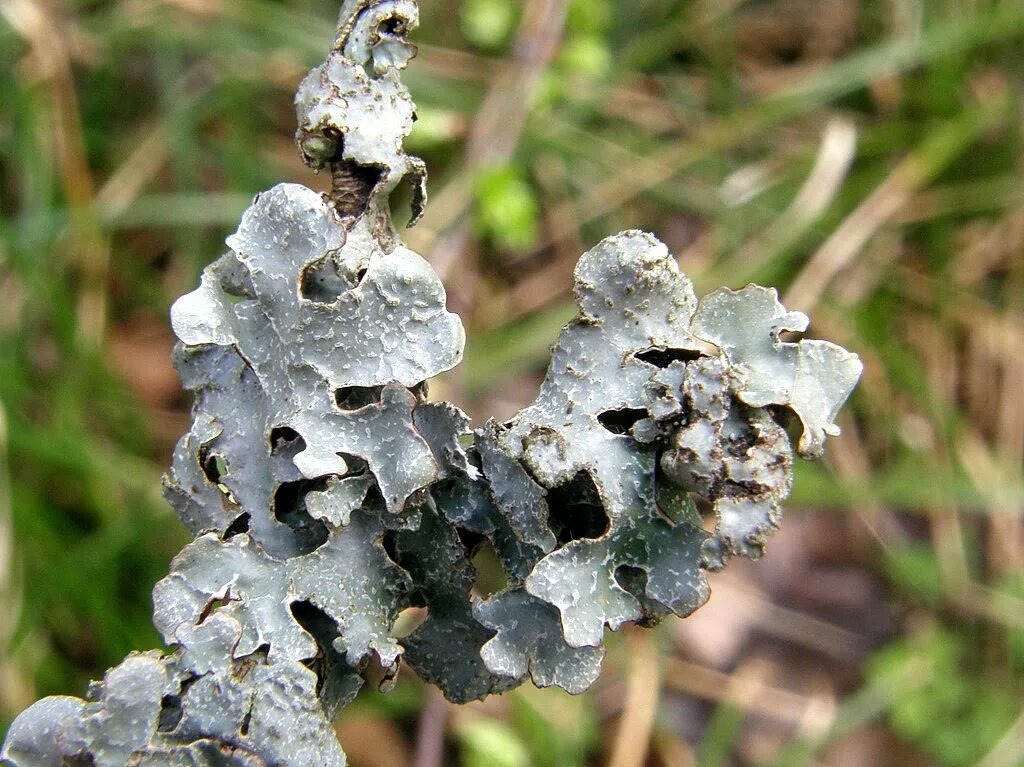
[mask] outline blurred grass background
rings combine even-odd
[[[406,77],[421,115],[409,149],[428,161],[433,199],[427,218],[406,239],[441,272],[470,337],[465,365],[433,388],[475,416],[506,416],[532,397],[556,333],[570,315],[571,270],[580,253],[610,232],[641,226],[664,238],[701,291],[755,281],[779,286],[788,306],[811,314],[813,331],[862,354],[866,372],[823,464],[800,466],[787,520],[762,562],[712,577],[714,599],[693,618],[614,636],[603,679],[584,697],[527,689],[464,708],[450,707],[408,674],[392,695],[366,691],[338,725],[353,767],[661,765],[928,765],[1010,767],[1024,764],[1024,123],[1024,2],[979,0],[422,0],[421,53]],[[75,693],[132,649],[159,646],[150,622],[150,589],[187,537],[159,496],[159,477],[189,419],[170,361],[169,303],[196,283],[255,192],[285,179],[326,187],[302,167],[292,143],[294,87],[329,46],[338,2],[316,0],[0,0],[0,731],[40,694]]]

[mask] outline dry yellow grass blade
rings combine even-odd
[[[0,403],[0,616],[4,616],[0,623],[0,709],[15,709],[23,707],[34,699],[34,691],[24,675],[18,659],[14,657],[11,645],[22,607],[21,588],[16,577],[13,553],[13,535],[7,449],[7,426],[5,411]]]
[[[821,143],[813,166],[804,183],[787,209],[774,222],[752,239],[735,254],[716,267],[716,275],[727,275],[740,269],[749,274],[756,267],[769,262],[780,251],[798,239],[817,221],[823,216],[841,188],[855,158],[857,146],[857,127],[849,118],[838,116],[830,119],[823,130]]]
[[[110,243],[101,230],[94,202],[95,185],[87,157],[83,127],[69,55],[69,42],[62,33],[63,27],[44,5],[32,0],[9,0],[0,5],[0,13],[30,46],[30,53],[22,63],[21,77],[47,82],[52,133],[52,148],[58,164],[60,177],[70,216],[71,231],[67,233],[69,251],[82,276],[77,308],[79,338],[87,347],[101,344],[105,331],[107,308],[106,281],[110,260]]]
[[[763,675],[741,679],[734,674],[727,674],[709,667],[676,658],[667,661],[665,671],[665,683],[666,687],[693,697],[726,704],[797,728],[808,719],[808,714],[821,708],[815,700],[800,694],[768,684]]]
[[[909,203],[913,195],[929,182],[967,147],[981,133],[1006,114],[1007,101],[1005,93],[994,93],[988,101],[930,133],[920,145],[906,156],[877,188],[851,212],[807,262],[786,293],[783,302],[792,308],[807,312],[813,310],[832,281],[860,255],[871,238]]]
[[[1017,767],[1021,760],[1021,755],[1024,751],[1024,709],[1019,717],[1006,733],[983,759],[979,761],[976,767]]]
[[[658,650],[654,632],[632,627],[628,630],[627,640],[630,657],[626,696],[611,754],[607,767],[643,767],[650,745],[654,722],[660,700],[662,659]]]

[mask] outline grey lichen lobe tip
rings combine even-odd
[[[310,165],[330,170],[336,183],[327,197],[289,183],[257,196],[221,258],[204,271],[199,288],[174,304],[175,364],[194,399],[192,428],[179,442],[165,481],[166,497],[195,536],[154,591],[154,621],[171,650],[132,655],[91,688],[88,700],[50,697],[17,718],[0,754],[13,767],[160,765],[266,767],[343,766],[346,759],[333,733],[332,718],[362,687],[361,671],[374,659],[392,680],[403,661],[459,703],[506,691],[527,680],[580,694],[601,672],[604,629],[691,613],[709,598],[706,571],[721,568],[733,555],[760,557],[792,484],[792,450],[778,410],[791,409],[804,425],[800,453],[817,456],[861,370],[858,358],[825,341],[784,341],[781,333],[805,330],[808,318],[784,310],[774,292],[755,286],[698,297],[665,246],[649,234],[633,231],[610,237],[583,256],[574,275],[578,317],[561,332],[537,399],[506,423],[491,422],[469,436],[469,419],[454,405],[426,401],[424,381],[458,364],[465,343],[461,321],[447,310],[442,283],[422,258],[403,247],[390,219],[386,197],[405,178],[422,187],[423,164],[402,150],[415,112],[398,74],[415,52],[404,37],[419,21],[413,0],[347,0],[334,49],[298,90],[299,144]],[[473,558],[482,547],[491,547],[508,585],[488,598],[478,592]],[[426,607],[427,619],[408,637],[392,636],[401,611]],[[715,532],[706,532],[696,507],[700,499],[715,513]]]
[[[325,62],[302,81],[295,98],[298,120],[297,143],[307,164],[316,170],[327,169],[332,175],[332,188],[329,199],[342,218],[350,222],[369,212],[377,238],[387,246],[394,241],[387,198],[404,179],[413,187],[411,226],[419,220],[426,202],[426,169],[421,159],[406,154],[403,145],[415,121],[415,106],[399,75],[417,51],[405,38],[418,24],[418,5],[412,0],[350,0],[343,6],[335,45]]]

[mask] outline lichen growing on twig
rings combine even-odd
[[[648,233],[628,232],[607,239],[583,257],[574,274],[578,317],[563,330],[536,401],[505,423],[490,422],[471,436],[467,417],[453,405],[425,401],[425,381],[459,363],[465,339],[460,320],[446,311],[444,287],[425,261],[402,246],[389,216],[388,194],[405,179],[414,184],[414,220],[425,202],[423,163],[403,151],[414,108],[398,74],[416,51],[404,38],[418,23],[413,0],[347,0],[335,48],[298,90],[299,145],[308,163],[331,172],[333,191],[324,197],[297,185],[281,185],[256,197],[223,257],[205,270],[200,287],[174,304],[172,322],[180,341],[174,360],[194,401],[192,430],[181,439],[166,478],[166,497],[197,538],[180,553],[154,592],[154,620],[171,650],[132,655],[91,688],[87,700],[50,697],[17,718],[0,753],[15,767],[156,765],[333,766],[346,762],[330,722],[363,684],[360,672],[375,659],[392,679],[403,661],[457,702],[508,690],[526,680],[582,693],[600,674],[605,628],[693,612],[709,597],[705,571],[722,567],[731,555],[760,556],[791,486],[792,449],[771,408],[790,408],[804,424],[800,453],[815,458],[861,371],[858,357],[823,341],[784,342],[781,333],[805,330],[808,318],[785,310],[770,289],[716,290],[700,301],[664,246]],[[481,545],[492,545],[508,583],[488,599],[474,594],[473,557]],[[426,609],[426,620],[406,638],[392,635],[399,613],[413,606]],[[698,499],[718,517],[714,534],[703,530]]]

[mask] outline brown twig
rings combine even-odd
[[[421,712],[416,741],[416,750],[414,767],[444,767],[444,740],[449,710],[448,704],[436,689],[428,686],[425,691],[425,704]]]

